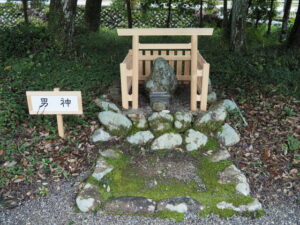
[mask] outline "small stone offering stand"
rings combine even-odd
[[[210,66],[201,55],[198,50],[198,35],[212,35],[214,29],[210,28],[150,28],[146,29],[118,29],[117,31],[119,36],[132,36],[132,48],[127,55],[124,60],[120,65],[121,79],[122,105],[124,109],[128,109],[131,102],[133,110],[138,108],[138,101],[139,83],[145,81],[151,72],[151,66],[156,58],[161,57],[167,60],[169,64],[174,70],[179,82],[188,83],[191,85],[190,104],[191,111],[199,110],[199,102],[200,104],[200,110],[206,111],[207,107],[207,98],[208,88],[209,70]],[[139,42],[139,36],[191,36],[191,43],[163,44],[143,44]]]

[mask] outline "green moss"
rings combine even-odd
[[[173,126],[173,121],[168,120],[163,118],[158,118],[151,121],[149,121],[149,126],[152,133],[157,137],[165,133],[173,132],[177,133],[176,129]],[[162,130],[158,130],[159,127],[162,122],[166,128]]]
[[[222,126],[224,122],[222,121],[208,121],[210,122],[203,123],[196,125],[194,125],[194,129],[199,131],[207,135],[209,135],[213,134],[214,136],[217,135],[218,132],[222,131]]]
[[[185,215],[182,213],[177,212],[168,210],[161,210],[163,211],[158,211],[155,215],[155,217],[158,217],[164,219],[174,220],[175,222],[179,222],[184,220]]]
[[[266,215],[265,211],[263,210],[255,210],[257,211],[249,212],[243,212],[242,215],[244,216],[251,217],[253,219],[261,217]]]
[[[216,207],[217,203],[224,201],[231,203],[236,206],[249,203],[253,201],[253,199],[249,197],[236,194],[234,185],[222,184],[218,183],[217,173],[232,164],[230,162],[225,160],[220,162],[214,163],[210,161],[209,157],[203,157],[199,151],[194,151],[199,153],[192,155],[198,163],[197,168],[197,173],[201,178],[205,185],[207,190],[204,192],[199,191],[199,187],[195,181],[184,182],[175,178],[171,178],[160,175],[153,177],[145,177],[135,165],[138,156],[132,155],[131,156],[123,155],[117,159],[107,159],[107,162],[115,167],[113,171],[105,176],[100,182],[91,177],[88,178],[87,182],[99,186],[99,192],[104,202],[112,198],[122,196],[142,196],[157,201],[177,196],[189,196],[197,200],[205,206],[205,210],[200,215],[218,214],[224,217],[232,216],[235,213],[231,210],[221,210]],[[153,168],[156,164],[157,154],[163,155],[169,153],[166,151],[160,151],[153,153],[146,153],[148,158],[146,159],[150,162],[153,162]],[[153,186],[149,186],[149,182],[154,179],[157,181],[157,185]],[[164,212],[161,216],[165,218],[169,218],[170,214]],[[109,184],[110,188],[110,192],[107,192],[106,188]],[[179,152],[175,154],[187,154]]]
[[[220,147],[220,145],[217,139],[213,137],[208,137],[208,141],[204,147],[201,149],[208,150],[217,151]]]

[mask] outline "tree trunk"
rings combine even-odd
[[[77,2],[77,0],[51,0],[50,5],[49,17],[48,26],[49,30],[55,45],[60,48],[65,50],[71,47],[72,47],[73,36],[74,34],[75,21]]]
[[[298,8],[295,22],[291,31],[289,38],[288,46],[291,47],[300,47],[300,0],[299,1]]]
[[[288,27],[289,17],[292,1],[293,0],[286,0],[285,2],[284,9],[284,13],[282,21],[282,28],[280,36],[280,40],[281,42],[285,41],[287,37],[287,33]]]
[[[269,35],[271,32],[272,23],[274,11],[274,0],[271,0],[270,3],[270,10],[268,14],[269,14],[268,17],[269,17],[267,34]]]
[[[23,8],[24,20],[25,24],[29,24],[28,13],[28,0],[22,0]]]
[[[223,28],[225,29],[227,28],[228,20],[228,14],[227,9],[228,11],[227,4],[227,0],[224,0],[223,7]]]
[[[233,0],[231,14],[230,38],[230,50],[233,51],[240,51],[244,46],[244,33],[246,17],[247,8],[248,4],[247,0]]]
[[[168,3],[168,13],[167,17],[166,26],[168,29],[170,26],[171,20],[171,16],[172,4],[172,0],[169,0]]]
[[[248,0],[248,2],[247,13],[246,14],[248,15],[250,7],[252,6],[252,0]]]
[[[127,10],[127,14],[128,24],[128,28],[132,28],[132,13],[131,6],[131,2],[130,0],[126,0]]]
[[[200,9],[199,10],[199,27],[203,27],[203,0],[199,0]]]
[[[101,14],[101,10],[102,0],[88,0],[86,1],[85,10],[85,19],[86,25],[89,30],[93,32],[97,32],[99,30]]]

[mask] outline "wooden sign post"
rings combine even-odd
[[[29,110],[29,114],[34,115],[56,115],[57,117],[58,133],[61,138],[65,138],[64,131],[63,118],[63,114],[69,114],[67,115],[75,114],[79,115],[83,114],[82,105],[82,99],[80,91],[59,91],[59,88],[54,88],[54,91],[27,91],[26,93],[28,106]]]

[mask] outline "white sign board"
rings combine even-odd
[[[82,99],[80,91],[27,91],[26,93],[29,111],[30,114],[35,115],[63,114],[82,114]]]

